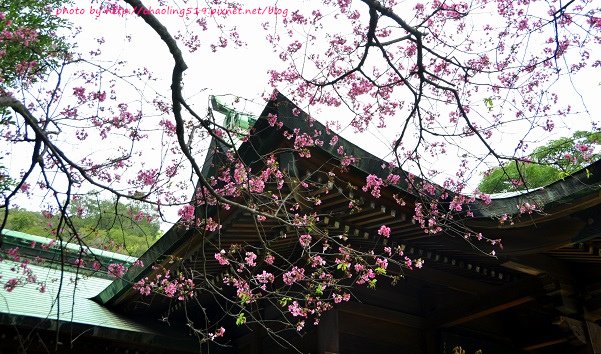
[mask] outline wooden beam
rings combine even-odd
[[[379,214],[382,216],[374,216],[369,218],[369,219],[361,221],[356,221],[352,223],[361,227],[376,227],[382,222],[386,220],[394,220],[393,216],[389,214]],[[365,226],[367,225],[371,225],[373,226]]]
[[[556,258],[541,254],[530,254],[532,255],[527,255],[511,257],[508,260],[501,264],[504,267],[518,271],[530,275],[537,275],[546,274],[562,282],[571,283],[574,277],[570,268],[566,262]]]
[[[404,274],[407,278],[413,278],[433,284],[443,286],[461,293],[476,295],[491,292],[499,288],[487,283],[451,273],[451,272],[434,269],[435,268],[426,266],[423,268],[410,271],[405,271]]]
[[[532,351],[551,346],[563,343],[568,342],[568,338],[561,338],[557,339],[553,339],[530,345],[522,348],[523,351]]]
[[[517,299],[513,300],[494,306],[478,311],[464,315],[463,316],[447,322],[442,323],[439,327],[449,327],[462,324],[474,320],[499,312],[501,312],[513,307],[515,307],[534,300],[536,298],[532,296],[525,296]]]
[[[536,299],[538,295],[544,294],[544,282],[537,278],[531,278],[522,280],[509,286],[486,293],[482,293],[475,298],[467,298],[465,302],[461,303],[451,303],[443,308],[436,311],[430,315],[429,326],[432,328],[449,327],[459,325],[465,323],[527,303]]]
[[[417,316],[397,311],[390,310],[380,307],[364,304],[353,302],[348,302],[339,306],[339,311],[342,312],[351,313],[363,317],[375,319],[381,321],[419,329],[424,329],[426,325],[426,320],[422,317]]]

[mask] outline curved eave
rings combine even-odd
[[[519,206],[526,202],[536,204],[538,208],[542,208],[541,218],[546,218],[551,215],[561,216],[586,209],[601,203],[601,160],[600,160],[561,180],[555,182],[545,187],[505,198],[494,198],[489,206],[480,201],[475,204],[474,213],[476,218],[492,218],[505,214],[510,215],[519,215]]]

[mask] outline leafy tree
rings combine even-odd
[[[67,20],[54,15],[55,8],[72,4],[71,0],[11,0],[0,2],[0,95],[4,97],[12,96],[11,88],[17,92],[28,87],[42,77],[58,67],[62,60],[66,59],[70,45],[65,38],[58,34],[59,30],[68,28],[70,24]],[[3,156],[0,156],[0,193],[10,196],[21,190],[26,190],[28,184],[21,180],[11,178],[8,169],[2,162]],[[22,128],[6,105],[2,104],[0,108],[0,130],[4,132],[18,130]],[[27,134],[15,136],[11,135],[7,140],[28,140]],[[51,95],[51,103],[59,95]],[[5,223],[7,219],[3,219],[0,225]],[[23,175],[28,177],[30,172]],[[6,208],[4,203],[1,208]]]
[[[600,155],[597,149],[601,142],[601,133],[597,132],[577,131],[570,137],[564,137],[551,141],[545,145],[537,148],[526,161],[510,161],[501,166],[488,171],[480,183],[479,190],[485,193],[498,193],[536,188],[545,186],[561,179],[585,167],[593,161],[599,160]]]
[[[72,207],[78,217],[74,219],[74,224],[90,245],[99,248],[106,248],[135,256],[140,256],[157,238],[160,234],[160,226],[156,214],[146,205],[133,202],[128,204],[107,200],[94,200],[87,198],[80,203],[75,203]]]
[[[7,228],[12,229],[10,230],[18,231],[35,235],[45,236],[48,231],[45,227],[44,219],[41,213],[30,211],[23,209],[16,209],[10,216],[7,223]]]
[[[134,256],[140,256],[157,238],[161,234],[160,225],[154,213],[145,205],[128,204],[107,200],[95,200],[91,198],[78,199],[71,209],[74,216],[70,220],[79,233],[77,237],[69,242],[83,242],[90,247],[105,249]],[[10,212],[7,221],[6,228],[12,230],[45,237],[53,237],[54,227],[59,221],[59,215],[31,211],[23,209],[15,209]]]
[[[65,39],[56,34],[60,29],[68,26],[68,22],[63,18],[58,17],[53,14],[56,8],[68,6],[72,3],[68,0],[12,0],[0,2],[0,90],[17,85],[19,80],[26,82],[41,76],[49,70],[55,68],[69,47]]]
[[[4,192],[8,191],[12,184],[7,168],[3,165],[1,163],[3,157],[0,157],[0,192]]]

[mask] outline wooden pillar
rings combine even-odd
[[[338,310],[330,310],[321,319],[318,329],[318,338],[319,354],[340,354],[340,345],[339,340],[340,336],[339,327],[339,317]]]

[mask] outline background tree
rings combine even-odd
[[[545,145],[535,149],[528,158],[520,161],[512,161],[505,164],[501,167],[495,168],[486,173],[479,186],[479,190],[485,193],[497,193],[524,190],[546,186],[567,176],[585,167],[592,162],[599,159],[597,148],[601,140],[601,132],[576,131],[571,137],[565,137],[551,141]]]
[[[78,230],[80,237],[88,246],[134,256],[139,256],[151,246],[161,234],[160,225],[154,212],[145,205],[141,205],[134,203],[126,204],[109,200],[98,200],[90,196],[76,201],[72,206],[70,212],[73,216],[71,220],[74,226]],[[55,232],[54,224],[59,221],[59,215],[50,216],[46,213],[39,212],[22,209],[13,209],[9,214],[5,228],[12,230],[45,237],[52,237]]]
[[[60,61],[60,57],[65,54],[68,47],[67,41],[57,33],[61,28],[65,28],[69,23],[65,19],[54,15],[54,11],[58,8],[72,5],[71,1],[65,0],[43,0],[39,1],[25,0],[2,1],[0,5],[0,87],[2,94],[7,87],[16,87],[40,76],[56,68]]]

